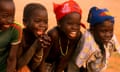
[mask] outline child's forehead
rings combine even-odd
[[[73,13],[70,13],[63,17],[62,19],[71,19],[76,17],[81,18],[81,15],[80,14],[76,12],[71,12]]]
[[[14,9],[15,8],[14,5],[14,3],[9,1],[0,1],[0,10],[1,10]]]
[[[108,20],[106,21],[105,21],[102,23],[95,26],[96,30],[98,28],[102,29],[100,28],[113,28],[114,24],[110,21]]]
[[[34,9],[36,10],[33,10],[31,14],[32,16],[41,15],[46,15],[47,17],[47,11],[42,9],[43,10],[39,9]]]

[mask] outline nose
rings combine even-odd
[[[39,27],[43,27],[47,25],[44,21],[42,21],[39,23]]]
[[[106,32],[105,36],[107,40],[108,38],[110,40],[111,39],[113,34],[110,32]]]
[[[72,27],[73,30],[77,30],[80,29],[80,25],[76,24],[73,24]]]
[[[48,28],[48,24],[43,21],[41,21],[38,25],[37,23],[37,28],[39,29],[43,28],[41,29],[47,29]]]

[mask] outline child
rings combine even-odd
[[[118,42],[115,36],[113,30],[114,32],[114,17],[110,15],[109,11],[106,9],[100,9],[96,7],[92,7],[89,12],[88,19],[88,23],[90,23],[90,30],[86,31],[84,35],[83,34],[83,39],[84,41],[82,46],[78,48],[82,48],[82,49],[78,55],[76,60],[76,64],[79,68],[80,67],[83,65],[87,68],[87,72],[100,72],[104,71],[105,67],[106,69],[108,58],[110,57],[111,53],[112,52],[116,50],[120,53],[120,47]]]
[[[0,0],[0,72],[14,72],[16,67],[16,55],[18,47],[18,45],[21,41],[22,34],[22,30],[21,27],[16,24],[14,24],[15,9],[14,2],[11,0]]]
[[[26,6],[24,9],[23,18],[23,22],[25,26],[25,29],[23,29],[23,38],[21,43],[21,47],[18,54],[18,59],[17,66],[18,72],[30,72],[30,71],[34,72],[36,69],[40,64],[42,60],[43,56],[43,48],[47,48],[47,46],[49,46],[50,37],[48,37],[45,33],[46,29],[47,31],[48,25],[48,16],[46,8],[42,5],[38,3],[31,3],[27,5]]]
[[[82,15],[81,9],[78,4],[74,1],[72,0],[68,0],[70,1],[67,1],[62,4],[56,5],[58,4],[54,4],[54,11],[56,16],[57,22],[57,26],[50,30],[49,29],[48,35],[51,37],[52,41],[52,45],[49,53],[47,57],[45,62],[47,67],[51,67],[51,66],[54,68],[48,68],[47,72],[60,72],[64,71],[66,72],[67,70],[67,66],[70,60],[72,55],[74,54],[74,50],[76,49],[76,45],[80,43],[77,42],[80,40],[82,34],[80,30],[81,18],[81,13]],[[53,70],[50,70],[48,69],[52,69]],[[46,70],[47,70],[47,69],[43,69]],[[44,70],[43,72],[45,72]]]

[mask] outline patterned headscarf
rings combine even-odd
[[[104,9],[100,9],[96,7],[92,7],[89,12],[88,18],[87,22],[91,24],[89,25],[95,25],[97,23],[101,23],[105,21],[106,20],[111,20],[113,23],[114,25],[114,17],[110,15],[109,11],[105,8]]]

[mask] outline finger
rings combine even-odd
[[[51,41],[50,35],[49,37],[46,33],[45,35],[42,35],[41,37],[46,40],[49,41]]]
[[[48,41],[43,41],[43,44],[46,45],[50,45],[52,43]]]
[[[47,48],[49,46],[42,44],[41,45],[42,48]]]

